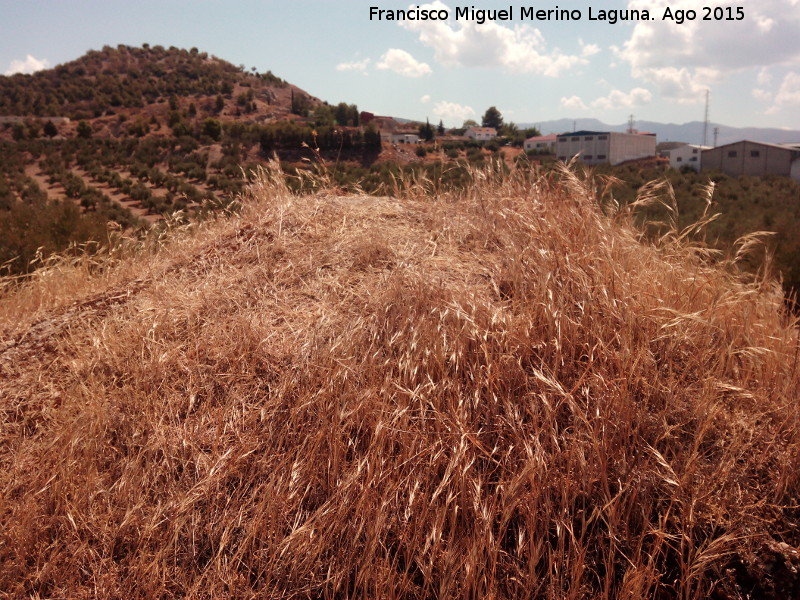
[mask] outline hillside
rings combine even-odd
[[[173,228],[157,239],[127,241],[107,258],[77,258],[39,270],[25,282],[3,281],[0,316],[0,588],[15,597],[126,598],[655,598],[780,599],[800,596],[800,440],[797,320],[786,315],[776,286],[767,279],[743,284],[731,264],[706,265],[703,250],[675,231],[653,246],[642,244],[627,209],[616,211],[597,183],[568,173],[472,171],[473,185],[449,193],[426,179],[405,180],[392,198],[344,195],[326,188],[313,195],[294,196],[274,166],[248,189],[241,214]]]
[[[90,51],[78,59],[31,75],[0,76],[0,115],[31,117],[67,117],[75,121],[92,119],[123,113],[134,114],[154,112],[166,112],[169,97],[190,99],[197,104],[214,102],[219,95],[225,100],[225,107],[215,112],[235,111],[237,106],[248,113],[278,112],[282,115],[291,113],[291,93],[305,97],[310,108],[321,102],[272,74],[251,72],[193,48],[189,50],[146,45],[142,47],[120,46]]]
[[[90,52],[77,60],[31,75],[0,76],[0,272],[25,273],[41,264],[41,258],[76,245],[96,245],[108,242],[107,225],[143,236],[150,226],[178,212],[185,218],[196,218],[229,205],[241,190],[248,174],[276,154],[301,164],[313,155],[312,148],[354,161],[372,160],[380,150],[380,139],[370,140],[355,127],[333,127],[338,122],[359,118],[355,105],[331,106],[269,73],[250,72],[195,49],[187,50],[146,45],[140,48],[120,45]]]

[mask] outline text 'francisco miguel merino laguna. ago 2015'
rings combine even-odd
[[[480,24],[497,21],[578,21],[582,20],[601,21],[610,24],[614,24],[620,21],[646,21],[657,20],[658,16],[647,9],[597,9],[589,6],[586,14],[580,9],[562,9],[557,6],[547,9],[520,6],[515,8],[510,5],[504,9],[481,9],[474,6],[454,8],[454,19],[472,21]],[[740,6],[701,6],[698,10],[665,8],[660,15],[661,21],[673,21],[680,24],[686,21],[739,21],[744,19],[744,8]],[[369,10],[369,21],[447,21],[451,16],[451,10],[447,8],[428,8],[388,9],[372,6]]]

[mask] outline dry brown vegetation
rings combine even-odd
[[[603,202],[595,183],[566,172],[560,177],[483,172],[464,193],[433,193],[425,180],[399,187],[396,197],[292,196],[277,173],[268,173],[250,189],[241,215],[177,228],[157,244],[132,246],[133,258],[77,259],[39,270],[24,284],[6,281],[0,299],[0,587],[11,597],[194,598],[785,598],[799,595],[800,512],[798,322],[785,313],[777,286],[764,277],[744,284],[727,262],[711,266],[703,250],[674,232],[655,245],[643,244],[625,212]]]

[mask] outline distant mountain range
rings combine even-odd
[[[800,142],[800,131],[771,128],[758,128],[752,127],[738,128],[710,122],[707,134],[707,145],[714,145],[714,129],[718,129],[716,145],[723,145],[745,139],[778,144]],[[647,121],[636,121],[635,126],[639,131],[655,133],[659,142],[676,141],[702,145],[704,124],[698,120],[684,124],[662,123]],[[544,134],[570,132],[574,130],[616,131],[623,132],[628,129],[628,124],[608,125],[599,120],[591,118],[582,119],[563,119],[534,123],[519,124],[519,129],[535,126]]]

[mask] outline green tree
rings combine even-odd
[[[335,108],[327,104],[321,104],[314,111],[314,122],[317,127],[328,126],[332,126],[335,121]]]
[[[202,131],[203,135],[205,135],[216,141],[220,140],[222,133],[222,126],[220,122],[216,119],[208,118],[203,121]]]
[[[128,130],[129,135],[138,137],[142,137],[149,133],[149,125],[145,120],[141,118],[137,118],[135,122],[131,124]]]
[[[19,122],[13,124],[12,131],[12,136],[15,141],[19,141],[24,140],[26,135],[25,128],[23,124]]]
[[[183,120],[179,120],[170,126],[174,136],[178,138],[184,136],[191,135],[192,131],[191,126]]]
[[[440,118],[439,126],[438,124],[437,131],[439,136],[441,136],[445,135],[445,128],[443,124],[443,122]]]
[[[501,113],[496,107],[492,106],[487,109],[483,116],[482,121],[482,127],[490,127],[495,129],[499,131],[503,124],[503,119]]]
[[[91,126],[84,120],[80,120],[77,126],[77,133],[78,137],[85,139],[91,138],[93,132]]]
[[[429,142],[433,139],[434,135],[434,129],[430,124],[427,119],[425,125],[420,125],[419,130],[419,136],[424,140]]]
[[[513,122],[507,122],[509,123],[504,123],[498,131],[499,134],[506,137],[513,138],[519,135],[519,130],[517,125]]]
[[[305,94],[297,93],[296,95],[293,89],[291,92],[291,113],[304,117],[308,116],[310,108],[310,102],[307,96]]]
[[[381,138],[380,133],[371,122],[364,130],[364,143],[366,148],[372,150],[379,150],[381,147]]]
[[[48,120],[44,126],[43,131],[45,135],[51,138],[58,135],[58,129],[54,123]]]
[[[349,112],[348,105],[344,102],[340,102],[336,107],[334,112],[337,125],[345,126],[349,125]]]
[[[526,140],[527,139],[531,137],[537,137],[542,135],[540,131],[537,127],[530,127],[532,128],[526,128],[523,132]]]
[[[342,126],[359,126],[359,112],[357,107],[355,104],[349,105],[344,102],[341,102],[335,107],[334,112],[336,123]]]

